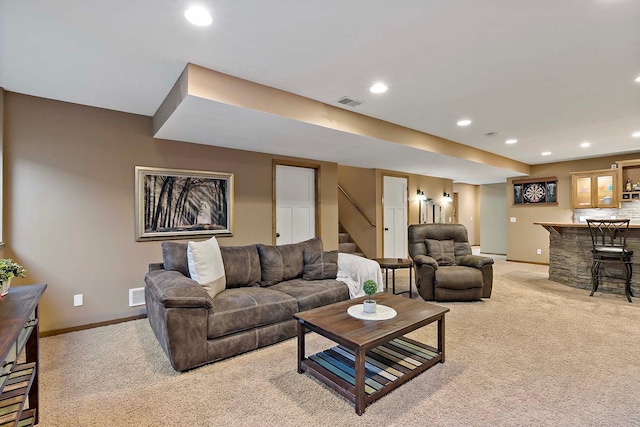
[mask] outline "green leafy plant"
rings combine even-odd
[[[13,277],[20,277],[22,278],[26,277],[26,270],[22,266],[15,262],[11,259],[0,259],[0,281],[4,281],[9,279]]]
[[[371,296],[375,294],[377,292],[378,288],[378,287],[377,283],[373,280],[366,280],[363,285],[363,289],[365,293],[369,298],[368,302],[369,301],[372,302]]]

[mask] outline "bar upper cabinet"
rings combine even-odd
[[[574,209],[587,208],[617,208],[620,204],[619,196],[620,174],[620,169],[604,169],[600,170],[577,172],[572,172],[572,204]]]

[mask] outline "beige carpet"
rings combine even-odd
[[[447,359],[368,407],[362,418],[356,415],[351,404],[311,377],[296,373],[296,343],[294,339],[185,373],[174,373],[145,320],[41,339],[41,426],[378,426],[493,426],[497,425],[566,426],[640,426],[640,297],[631,305],[621,295],[599,294],[590,299],[587,292],[547,281],[547,267],[496,261],[493,297],[483,302],[441,304],[451,309],[446,320]],[[307,336],[308,352],[316,352],[333,344],[313,333]],[[436,329],[432,325],[410,335],[413,339],[433,341]],[[406,286],[406,273],[398,279]]]

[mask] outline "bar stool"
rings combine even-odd
[[[589,229],[593,247],[592,252],[592,263],[591,267],[592,289],[590,296],[598,289],[601,279],[605,277],[606,271],[601,272],[601,268],[602,264],[618,264],[624,269],[625,293],[628,301],[632,302],[631,298],[633,295],[631,291],[632,263],[633,251],[626,249],[626,239],[630,221],[629,219],[586,219]],[[607,277],[615,279],[620,279],[620,277],[607,275]]]

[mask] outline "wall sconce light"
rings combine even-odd
[[[417,190],[417,200],[427,200],[427,198],[422,190]]]
[[[453,200],[449,193],[443,192],[443,202],[452,202]]]

